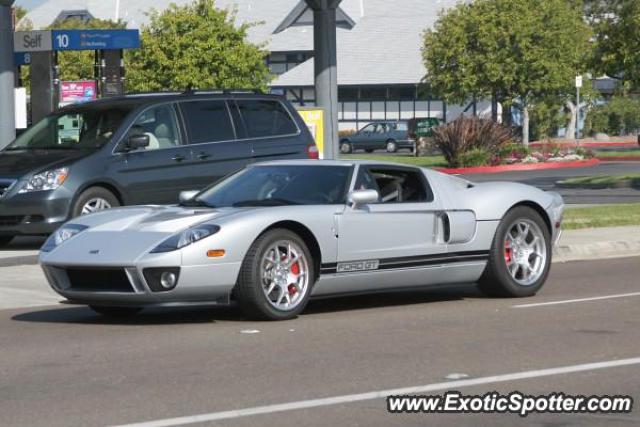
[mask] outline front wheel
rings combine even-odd
[[[296,234],[289,230],[283,229],[274,229],[265,233],[254,242],[244,259],[236,289],[236,296],[240,307],[247,317],[260,320],[287,320],[295,317],[303,311],[308,301],[315,278],[314,262],[305,242]]]
[[[95,312],[103,316],[108,318],[119,319],[129,318],[133,317],[139,313],[143,309],[139,307],[123,307],[101,306],[96,306],[90,305],[89,307]]]
[[[388,153],[396,153],[398,150],[398,146],[396,142],[392,140],[388,140],[386,144],[386,149]]]
[[[340,145],[340,150],[342,154],[347,154],[352,153],[353,149],[352,144],[347,141],[343,141]]]
[[[111,192],[105,188],[101,187],[91,187],[80,194],[74,205],[72,213],[73,217],[85,215],[120,206],[120,203],[117,197]]]
[[[549,273],[552,257],[552,248],[550,232],[544,219],[534,210],[525,206],[512,209],[502,220],[496,232],[490,252],[490,257],[484,273],[479,282],[479,287],[486,295],[500,297],[525,297],[535,295],[545,283]]]

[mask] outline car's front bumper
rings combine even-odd
[[[200,303],[218,303],[227,302],[237,279],[241,263],[219,263],[208,265],[181,267],[177,285],[171,291],[153,292],[145,278],[144,271],[147,266],[99,266],[73,265],[65,266],[42,263],[42,268],[49,283],[56,292],[71,302],[80,304],[122,306],[173,305]],[[85,283],[80,287],[71,279],[70,270],[79,268],[99,275],[106,270],[124,270],[129,287],[125,287],[123,283],[114,283],[112,289],[103,287],[95,290],[90,289],[91,283]],[[157,268],[157,264],[151,267]]]
[[[0,236],[33,235],[47,235],[53,232],[69,219],[72,196],[64,191],[55,190],[20,194],[8,195],[0,199]]]

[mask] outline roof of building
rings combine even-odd
[[[440,11],[465,0],[342,0],[338,18],[345,25],[338,25],[338,85],[413,84],[420,82],[425,73],[421,57],[422,35],[424,29],[434,24]],[[310,12],[300,13],[302,0],[214,0],[218,7],[236,11],[238,23],[261,23],[248,29],[248,38],[253,43],[265,43],[266,48],[272,52],[313,51],[313,28],[310,24]],[[116,4],[121,5],[117,16],[128,24],[128,28],[138,28],[148,22],[148,10],[166,8],[171,2],[181,6],[194,0],[138,0],[131,2],[112,0],[49,0],[28,13],[24,19],[28,19],[36,29],[46,27],[64,11],[87,11],[95,18],[116,19]],[[272,84],[277,87],[313,86],[314,64],[311,59],[278,77]]]

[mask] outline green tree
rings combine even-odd
[[[424,36],[423,58],[427,71],[425,78],[435,93],[448,102],[460,104],[471,100],[494,97],[508,107],[514,104],[523,110],[523,144],[529,145],[529,113],[536,100],[574,92],[574,76],[585,70],[590,50],[590,29],[584,21],[581,2],[562,0],[477,0],[471,3],[462,3],[441,15],[433,28],[425,31]]]
[[[142,29],[141,38],[142,44],[141,49],[131,52],[128,88],[135,91],[170,90],[182,90],[186,88],[266,88],[271,76],[264,60],[268,52],[261,47],[247,42],[247,31],[253,24],[236,25],[234,13],[216,8],[213,0],[199,0],[184,6],[170,5],[168,9],[161,13],[153,10],[150,14],[150,23]]]
[[[586,6],[587,14],[595,34],[593,65],[596,71],[610,77],[619,79],[624,92],[640,89],[640,0],[588,0]]]

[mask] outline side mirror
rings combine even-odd
[[[380,196],[378,191],[369,189],[370,190],[360,190],[352,191],[349,195],[349,201],[352,205],[354,209],[364,205],[378,203]]]
[[[200,193],[200,191],[198,190],[191,190],[187,191],[184,191],[180,192],[179,197],[179,202],[182,204],[186,203],[192,200],[196,195]]]
[[[126,143],[126,151],[132,151],[148,147],[150,144],[150,139],[148,135],[143,134],[134,135],[130,136]]]

